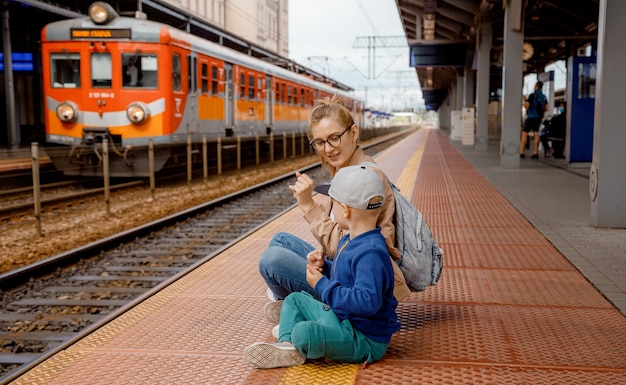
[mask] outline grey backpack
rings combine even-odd
[[[396,238],[395,246],[399,249],[403,258],[397,262],[404,275],[407,284],[412,291],[423,291],[429,286],[437,284],[440,278],[443,266],[443,251],[438,245],[420,211],[405,197],[400,193],[400,189],[387,178],[394,194],[395,204],[394,222]],[[380,169],[375,163],[365,162],[361,164]]]

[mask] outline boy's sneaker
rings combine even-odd
[[[305,364],[306,358],[289,343],[273,343],[257,342],[247,347],[244,352],[245,358],[253,365],[258,368],[274,368],[295,366]]]
[[[277,341],[279,338],[279,329],[280,325],[275,325],[272,330],[272,335]]]
[[[273,325],[275,325],[279,324],[280,318],[280,314],[283,301],[278,301],[270,302],[265,305],[264,312],[267,319],[271,321]]]

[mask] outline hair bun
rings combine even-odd
[[[318,100],[318,105],[324,105],[337,104],[345,107],[344,100],[339,95],[335,94],[333,94],[331,98],[327,96],[323,98]]]

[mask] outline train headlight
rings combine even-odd
[[[150,112],[148,108],[144,103],[140,102],[136,102],[127,107],[127,115],[129,120],[134,123],[139,124],[147,121],[150,116]]]
[[[109,23],[119,15],[114,10],[108,3],[102,2],[94,2],[90,7],[88,13],[93,22],[100,25]]]
[[[59,120],[66,123],[71,123],[76,121],[77,117],[77,108],[73,103],[69,102],[62,102],[57,106],[56,110],[56,114]]]

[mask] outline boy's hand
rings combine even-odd
[[[307,262],[315,267],[319,268],[320,273],[321,269],[324,265],[324,257],[323,250],[319,249],[321,250],[315,250],[311,252],[307,255]]]
[[[307,255],[306,277],[307,281],[312,288],[315,288],[316,284],[322,276],[322,268],[324,265],[324,255],[323,250],[315,250],[311,252]]]
[[[322,276],[321,269],[322,268],[314,266],[311,264],[309,262],[306,266],[306,279],[310,286],[311,286],[314,290],[317,283]]]

